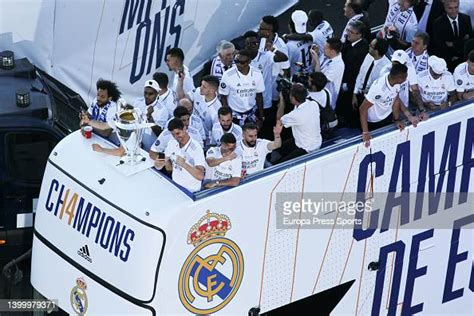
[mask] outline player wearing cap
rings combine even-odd
[[[474,99],[474,49],[468,55],[467,61],[458,65],[455,69],[454,73],[454,77],[458,99],[461,100],[469,100]]]
[[[242,139],[238,144],[236,151],[238,155],[242,157],[242,177],[255,173],[259,171],[263,170],[265,161],[267,154],[272,152],[272,151],[281,147],[281,139],[280,135],[283,127],[281,121],[278,121],[273,129],[274,137],[274,141],[257,138],[257,133],[258,129],[256,125],[252,123],[248,123],[243,126],[243,134]]]
[[[222,186],[236,186],[240,183],[241,177],[241,172],[242,164],[241,157],[235,153],[237,141],[233,134],[223,134],[220,140],[221,145],[218,147],[214,147],[209,149],[206,154],[206,168],[204,188],[210,188]]]
[[[160,88],[159,93],[158,99],[158,103],[167,108],[168,114],[168,119],[172,119],[173,112],[177,105],[177,98],[176,93],[172,90],[168,88],[169,81],[168,77],[165,73],[157,72],[153,74],[153,78],[158,84]]]
[[[155,161],[155,168],[160,169],[165,168],[167,172],[171,172],[173,181],[191,192],[195,192],[201,190],[201,182],[204,178],[205,166],[206,164],[202,147],[194,140],[190,137],[182,121],[178,119],[174,119],[169,122],[168,131],[172,133],[173,139],[170,140],[166,147],[164,160],[157,158]]]
[[[218,122],[213,125],[211,133],[210,146],[220,146],[220,140],[223,135],[227,133],[232,133],[239,142],[242,137],[242,129],[238,124],[233,123],[232,118],[232,110],[228,107],[221,107],[218,111]]]
[[[212,61],[210,72],[210,75],[216,76],[220,80],[224,72],[229,69],[235,64],[234,62],[235,48],[234,44],[226,40],[222,40],[217,46],[216,49],[218,54]]]
[[[167,108],[158,102],[158,93],[160,89],[158,83],[154,80],[146,80],[144,87],[144,97],[137,98],[133,105],[134,108],[140,109],[141,113],[146,114],[148,124],[149,123],[155,123],[156,125],[151,128],[145,128],[142,141],[144,150],[148,151],[157,137],[162,131],[164,129],[169,116]]]
[[[456,98],[454,80],[452,74],[447,69],[447,65],[445,60],[436,56],[430,56],[428,60],[429,69],[423,71],[418,74],[418,85],[423,102],[425,107],[432,110],[441,107],[442,110],[450,104],[456,101]],[[448,100],[448,95],[449,97],[449,103]]]
[[[117,101],[120,97],[121,94],[115,83],[107,80],[99,79],[96,84],[97,92],[97,96],[89,107],[87,112],[81,112],[81,117],[80,126],[89,125],[93,127],[94,131],[103,136],[107,137],[112,134],[112,129],[114,126],[114,119],[117,112]]]
[[[172,87],[173,91],[177,92],[177,87],[179,78],[184,75],[184,81],[183,85],[184,93],[187,94],[191,93],[195,89],[192,77],[187,66],[183,64],[185,56],[181,48],[172,48],[167,51],[166,57],[166,63],[169,68],[169,70],[174,72],[174,77]]]
[[[417,118],[412,116],[408,110],[401,104],[399,97],[400,85],[407,80],[408,73],[408,69],[405,65],[397,63],[393,65],[389,73],[384,75],[375,81],[370,88],[362,104],[359,109],[361,125],[363,131],[362,136],[366,146],[369,146],[371,137],[369,132],[392,123],[392,112],[393,118],[399,128],[403,129],[404,125],[400,120],[400,109],[404,113],[415,127],[418,121]]]
[[[235,58],[236,66],[228,70],[224,73],[220,83],[219,92],[221,98],[221,102],[224,107],[230,107],[232,110],[234,121],[242,126],[246,121],[254,122],[263,122],[264,118],[263,97],[263,93],[265,90],[264,80],[261,71],[250,66],[252,59],[252,52],[247,49],[241,49]]]
[[[307,73],[311,72],[311,64],[312,58],[310,52],[312,41],[302,40],[288,40],[287,44],[288,50],[288,56],[290,64],[290,72],[292,76],[300,73],[301,72]],[[289,28],[291,33],[304,34],[307,32],[306,25],[308,18],[305,12],[301,10],[297,10],[292,13],[291,18],[289,22]]]

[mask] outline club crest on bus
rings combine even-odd
[[[88,307],[88,300],[86,292],[87,288],[87,284],[83,278],[77,278],[76,281],[76,286],[71,290],[70,297],[70,302],[73,309],[79,316],[85,315]]]
[[[195,248],[188,256],[180,272],[178,288],[180,300],[187,310],[195,314],[208,314],[217,312],[226,306],[233,298],[239,289],[243,276],[244,265],[242,251],[233,241],[224,237],[231,228],[231,221],[226,215],[208,212],[191,228],[188,234],[188,244],[192,244]]]

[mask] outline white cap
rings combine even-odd
[[[392,63],[394,61],[396,61],[404,65],[406,65],[409,59],[409,57],[407,53],[403,50],[395,50],[393,54],[391,59]]]
[[[306,33],[306,25],[308,20],[308,16],[307,15],[304,11],[300,10],[297,10],[292,13],[291,18],[294,23],[295,27],[295,31],[300,34],[302,34]]]
[[[158,83],[154,80],[147,80],[145,83],[144,88],[149,87],[153,89],[157,92],[160,91],[160,88]]]
[[[445,60],[436,56],[430,56],[428,60],[428,64],[431,68],[433,72],[439,75],[443,74],[444,70],[445,72],[447,68],[447,64]]]

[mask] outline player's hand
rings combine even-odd
[[[370,145],[370,141],[372,137],[371,136],[369,132],[363,132],[362,136],[364,144],[365,144],[365,147],[369,147]]]

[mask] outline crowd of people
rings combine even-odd
[[[421,121],[429,119],[429,112],[444,109],[459,101],[474,99],[474,44],[471,17],[459,11],[460,0],[388,0],[389,8],[383,28],[376,35],[370,32],[370,18],[366,11],[372,1],[347,0],[343,12],[347,22],[342,34],[335,34],[330,21],[325,20],[323,12],[317,10],[292,12],[289,24],[290,33],[279,36],[279,22],[274,16],[265,16],[260,20],[258,31],[246,31],[238,41],[222,40],[217,47],[217,56],[211,60],[209,72],[201,78],[200,85],[196,88],[185,61],[185,53],[179,48],[170,48],[166,54],[166,63],[173,75],[171,82],[166,73],[158,72],[145,82],[143,95],[133,103],[154,126],[146,130],[142,146],[155,161],[155,167],[170,175],[175,183],[192,192],[207,188],[238,185],[243,177],[260,171],[269,165],[280,163],[319,149],[336,122],[339,128],[361,129],[363,142],[369,147],[372,130],[391,124],[403,130],[407,120],[415,127]],[[91,125],[97,133],[107,137],[112,133],[120,92],[115,83],[100,79],[97,83],[97,97],[87,111],[81,114],[81,126]],[[122,156],[124,148],[110,149],[94,144],[93,150]],[[328,123],[331,113],[338,119]]]

